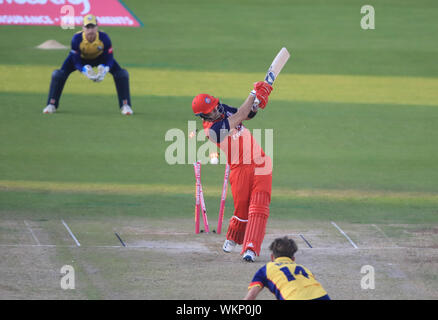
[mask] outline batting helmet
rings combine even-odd
[[[192,108],[195,115],[206,114],[212,112],[219,102],[219,99],[207,94],[199,94],[193,99],[192,104]]]

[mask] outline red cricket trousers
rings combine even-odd
[[[232,240],[239,244],[242,244],[242,253],[248,249],[253,250],[258,256],[265,234],[266,225],[269,215],[269,207],[271,199],[272,179],[272,170],[270,158],[266,157],[269,161],[269,165],[268,169],[254,164],[239,165],[231,169],[230,176],[230,182],[234,203],[234,214],[230,221],[227,233],[227,239]]]

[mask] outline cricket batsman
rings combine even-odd
[[[48,97],[47,104],[42,113],[48,114],[55,113],[58,108],[61,95],[66,81],[71,73],[76,70],[80,72],[86,77],[94,82],[102,82],[109,71],[113,76],[118,97],[119,107],[122,115],[132,115],[129,84],[129,75],[127,70],[121,68],[113,56],[113,50],[110,38],[106,33],[99,31],[96,18],[94,15],[89,14],[84,17],[82,31],[75,34],[72,39],[71,44],[71,51],[60,69],[54,71],[52,75]],[[94,72],[93,67],[97,67],[97,74]]]
[[[232,251],[238,245],[242,245],[241,255],[244,261],[253,262],[260,253],[261,245],[264,239],[266,226],[269,215],[269,207],[271,199],[272,175],[272,163],[270,157],[266,155],[262,149],[242,122],[254,118],[259,108],[264,109],[268,101],[268,97],[272,90],[272,86],[265,82],[257,82],[249,95],[239,109],[231,107],[220,102],[219,99],[208,94],[199,94],[193,99],[192,108],[195,115],[203,118],[203,126],[207,137],[219,146],[227,156],[227,161],[230,166],[230,182],[234,203],[234,214],[230,220],[223,249],[227,253]]]

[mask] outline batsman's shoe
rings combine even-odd
[[[242,257],[243,259],[244,260],[248,262],[255,262],[255,256],[256,256],[254,252],[255,251],[253,251],[249,249],[247,250],[246,250]]]
[[[130,106],[128,105],[123,105],[121,109],[121,114],[124,115],[132,115],[133,113],[133,112]]]
[[[228,253],[232,252],[235,248],[237,244],[235,244],[237,243],[231,240],[225,240],[225,241],[223,245],[223,251],[227,253]]]
[[[43,109],[43,113],[46,114],[51,114],[56,112],[56,107],[54,105],[50,104],[48,105]]]

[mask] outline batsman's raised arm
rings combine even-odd
[[[239,108],[234,108],[220,102],[219,99],[208,94],[200,94],[195,97],[192,102],[192,108],[195,115],[201,117],[203,120],[204,129],[209,139],[215,143],[219,143],[235,129],[241,127],[242,121],[252,119],[256,114],[259,108],[265,108],[268,101],[268,97],[272,90],[272,86],[265,82],[261,81],[254,84],[254,89]]]
[[[253,118],[256,114],[259,108],[263,109],[267,106],[268,98],[272,90],[272,86],[265,82],[261,81],[254,84],[254,90],[252,90],[249,96],[238,110],[238,112],[228,118],[229,122],[230,129],[236,128],[243,120],[249,120]]]
[[[237,127],[243,120],[247,120],[252,118],[248,118],[249,115],[252,110],[253,104],[254,106],[255,96],[251,94],[250,94],[235,114],[231,115],[228,119],[230,129],[233,129]],[[252,112],[256,112],[256,109],[255,111]]]

